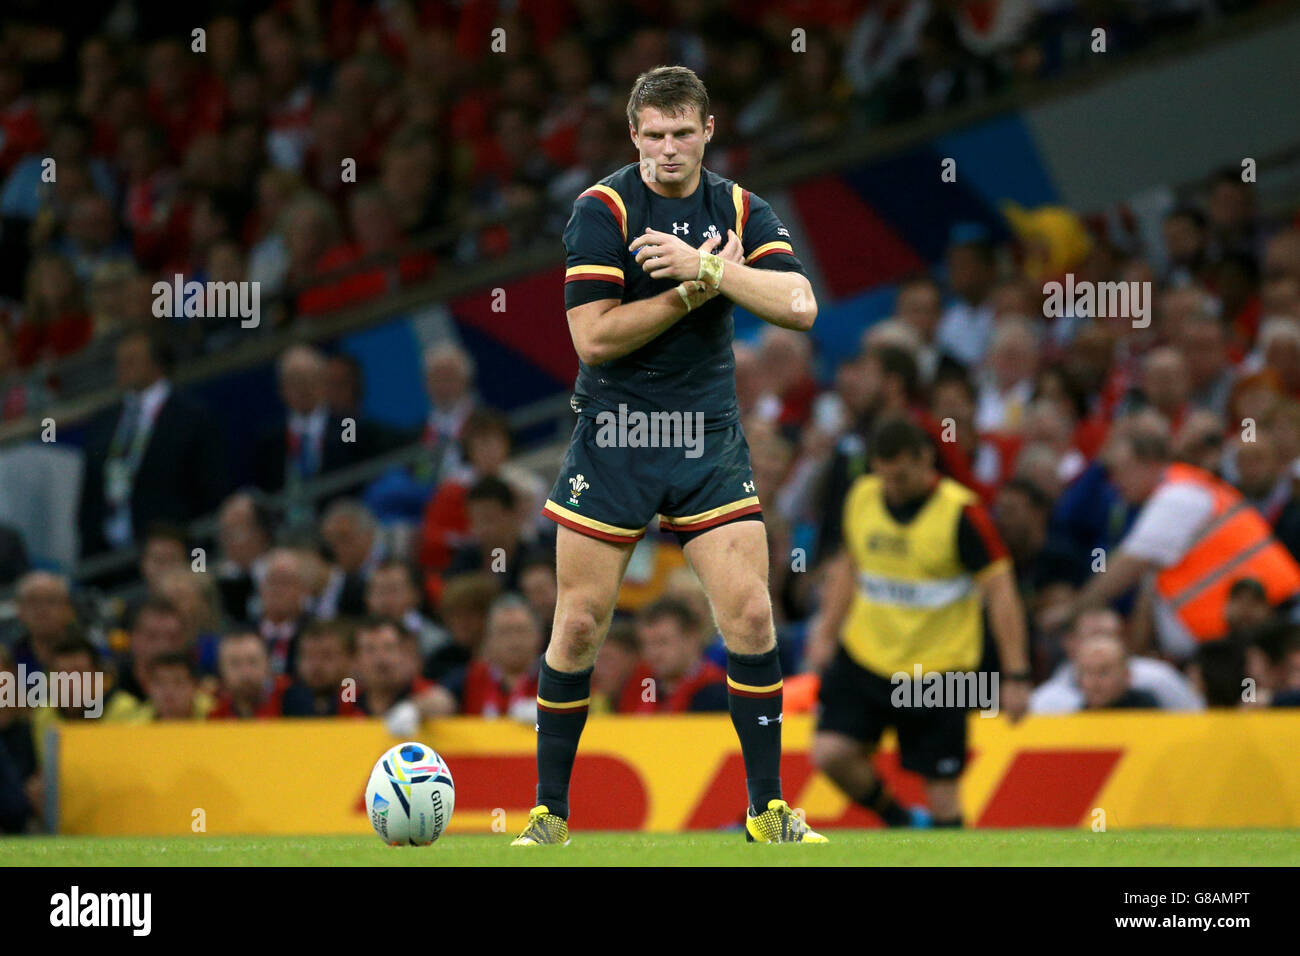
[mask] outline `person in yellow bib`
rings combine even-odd
[[[961,826],[958,781],[966,761],[968,708],[999,709],[1017,721],[1027,709],[1029,682],[1026,628],[1009,556],[976,492],[936,472],[933,443],[923,429],[904,417],[881,421],[870,441],[872,473],[857,478],[845,500],[842,541],[827,568],[821,611],[810,633],[809,661],[822,675],[813,760],[852,800],[876,812],[887,825]],[[874,771],[871,757],[885,729],[897,731],[902,766],[925,777],[929,811],[906,809],[889,793]],[[983,651],[985,603],[999,654],[1001,675],[976,675]]]

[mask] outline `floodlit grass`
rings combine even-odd
[[[578,832],[569,847],[509,848],[510,835],[452,835],[427,848],[385,846],[375,837],[200,836],[147,838],[73,837],[33,837],[0,839],[0,866],[220,866],[799,866],[1300,866],[1300,830],[1129,830],[1095,833],[1085,830],[1034,830],[934,831],[837,830],[828,832],[831,845],[783,846],[749,845],[740,833],[703,832],[680,834]]]

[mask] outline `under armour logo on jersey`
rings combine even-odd
[[[689,234],[689,223],[678,223],[674,220],[673,225],[673,235],[679,235],[679,224],[680,226],[680,232],[684,234]]]
[[[789,230],[782,226],[777,228],[777,234],[786,238],[789,238],[790,236]]]
[[[751,493],[755,492],[755,486],[754,481],[751,480],[743,482],[743,487],[746,492]]]
[[[782,724],[783,720],[783,712],[774,718],[771,718],[765,715],[761,715],[757,718],[761,726],[768,726],[772,723]]]

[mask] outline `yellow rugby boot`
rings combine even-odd
[[[569,843],[568,825],[565,819],[553,813],[544,805],[539,805],[530,811],[528,822],[524,830],[510,845],[515,846],[565,845]]]
[[[781,843],[792,843],[796,842],[825,844],[829,842],[826,837],[809,828],[805,821],[792,810],[784,800],[774,799],[769,802],[766,810],[756,815],[747,810],[746,820],[747,842]]]

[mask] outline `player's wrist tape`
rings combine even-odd
[[[707,299],[707,290],[697,281],[693,280],[678,284],[675,289],[685,305],[688,311],[692,310],[702,304]]]
[[[720,256],[710,253],[701,253],[697,279],[706,283],[712,288],[716,289],[720,284],[723,272],[724,261]]]

